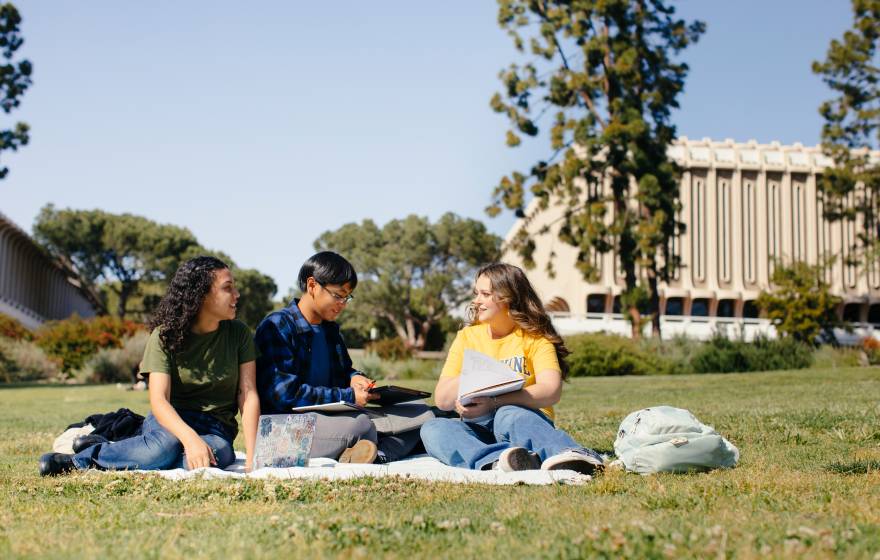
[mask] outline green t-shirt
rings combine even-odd
[[[224,424],[236,430],[237,395],[239,380],[239,364],[256,360],[256,350],[251,332],[245,324],[237,320],[221,321],[217,330],[206,334],[190,334],[182,351],[176,356],[170,355],[162,345],[158,328],[153,330],[146,346],[140,373],[165,373],[171,376],[170,404],[176,409],[208,413]]]

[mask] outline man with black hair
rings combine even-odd
[[[343,256],[325,250],[310,257],[301,267],[298,278],[301,297],[282,310],[271,313],[261,322],[256,331],[256,344],[260,352],[257,362],[257,382],[262,414],[285,414],[295,407],[344,401],[364,405],[377,397],[368,392],[374,381],[354,368],[338,326],[335,321],[352,299],[358,280],[354,267]],[[399,435],[378,437],[376,427],[366,414],[318,414],[310,457],[338,457],[341,462],[372,462],[377,459],[394,460],[404,457],[419,443],[418,429]]]

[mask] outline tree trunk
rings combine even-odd
[[[119,291],[118,292],[117,316],[124,319],[127,312],[127,302],[131,295],[136,291],[137,285],[136,283],[129,283],[123,282]]]
[[[423,350],[426,342],[427,332],[433,323],[429,321],[424,321],[417,327],[415,318],[408,315],[402,324],[394,315],[387,313],[383,313],[384,317],[389,320],[398,336],[404,343],[406,347],[412,350],[419,351]]]
[[[652,269],[648,271],[649,303],[649,308],[652,315],[652,337],[662,340],[661,326],[660,321],[660,301],[657,284],[657,274],[653,268],[657,265],[652,265]]]
[[[631,331],[632,339],[636,341],[640,340],[642,335],[641,330],[641,315],[637,307],[633,306],[629,308],[629,313],[631,321]]]
[[[417,345],[417,337],[415,323],[413,317],[409,316],[406,319],[406,337],[405,341],[407,348],[412,349],[416,349]]]
[[[416,349],[420,351],[424,350],[427,340],[427,336],[433,323],[430,319],[425,319],[427,320],[421,322],[419,331],[417,339],[417,344]]]
[[[390,322],[396,333],[401,340],[406,344],[407,340],[407,333],[404,325],[400,323],[394,315],[389,313],[384,313],[385,318]]]

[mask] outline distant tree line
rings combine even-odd
[[[342,328],[360,338],[350,342],[360,345],[366,342],[364,335],[374,328],[382,338],[397,337],[411,350],[438,349],[443,347],[446,333],[461,326],[463,305],[470,299],[475,273],[479,266],[499,259],[501,238],[488,232],[482,222],[446,213],[433,224],[428,218],[415,215],[393,220],[380,227],[372,220],[346,224],[335,230],[323,233],[314,243],[316,250],[334,250],[349,259],[358,271],[359,281],[354,300],[341,318]],[[460,317],[456,322],[450,314]]]
[[[253,327],[273,308],[272,299],[278,289],[272,278],[256,270],[239,268],[229,256],[221,252],[205,248],[188,229],[177,226],[157,223],[147,218],[130,214],[115,214],[99,210],[56,209],[52,204],[43,207],[34,224],[34,237],[44,248],[78,275],[87,287],[99,295],[109,310],[121,318],[144,320],[158,303],[168,283],[181,262],[198,255],[213,255],[227,263],[233,270],[237,287],[241,293],[238,317]]]

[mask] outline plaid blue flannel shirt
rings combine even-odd
[[[255,341],[260,354],[257,360],[257,382],[262,414],[288,413],[294,407],[343,401],[355,402],[354,390],[350,388],[350,377],[363,374],[353,368],[351,359],[336,323],[324,321],[321,325],[326,336],[328,348],[336,350],[330,356],[330,377],[332,386],[315,386],[309,376],[313,330],[297,306],[298,300],[294,299],[288,307],[270,314],[257,327]]]

